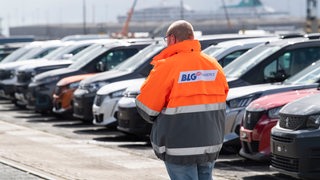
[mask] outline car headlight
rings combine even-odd
[[[80,81],[76,82],[70,83],[68,87],[71,89],[75,89],[79,87]]]
[[[10,70],[9,73],[9,77],[12,78],[16,76],[16,71],[14,70]]]
[[[96,83],[92,83],[88,86],[86,86],[86,89],[90,92],[94,92],[98,91],[101,87],[109,83],[103,82],[94,82]]]
[[[116,91],[110,94],[110,97],[113,98],[118,98],[123,97],[124,93],[124,91],[127,89],[121,89],[123,90]]]
[[[232,109],[237,108],[244,108],[248,106],[255,98],[256,100],[255,96],[248,96],[250,97],[245,97],[234,99],[229,101],[229,103],[228,103],[230,108]]]
[[[306,127],[309,128],[314,129],[318,129],[320,126],[320,114],[316,115],[313,115],[309,116],[306,123]]]
[[[279,119],[280,117],[279,116],[279,112],[282,107],[282,106],[274,108],[273,108],[269,110],[268,111],[268,117],[272,119]]]

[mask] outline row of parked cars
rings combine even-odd
[[[320,174],[320,166],[315,166],[320,147],[316,142],[320,123],[317,98],[320,75],[320,39],[318,34],[254,35],[249,35],[227,34],[229,35],[217,35],[203,36],[199,38],[204,53],[216,58],[224,69],[230,89],[227,99],[227,115],[223,150],[230,152],[235,152],[248,159],[271,162],[271,167],[283,173],[294,176],[312,178]],[[0,63],[0,97],[11,100],[16,106],[33,110],[40,113],[47,113],[51,112],[58,115],[77,118],[99,126],[116,127],[119,131],[140,136],[147,136],[150,132],[152,125],[143,120],[136,111],[135,98],[140,92],[140,87],[152,68],[151,61],[166,46],[162,39],[97,39],[85,40],[68,38],[68,39],[31,43],[13,52]],[[308,96],[307,100],[299,99]]]

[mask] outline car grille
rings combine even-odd
[[[10,74],[11,76],[10,71],[4,70],[0,70],[0,79],[6,79],[10,78]]]
[[[95,115],[95,118],[96,122],[100,123],[103,122],[103,114],[98,114],[100,115]]]
[[[264,111],[256,112],[246,111],[244,117],[243,123],[243,127],[246,129],[253,130],[253,129],[259,120],[262,115],[263,115]]]
[[[62,91],[62,87],[60,86],[56,86],[54,92],[55,95],[60,95]]]
[[[293,116],[280,114],[279,124],[281,128],[283,128],[293,130],[303,129],[305,126],[305,122],[307,117],[303,116]]]
[[[291,138],[279,136],[271,135],[272,140],[274,140],[280,142],[289,143],[293,142],[293,139]]]
[[[240,142],[242,143],[242,147],[245,153],[253,154],[254,153],[258,153],[259,151],[259,142],[255,141],[249,142],[251,143],[247,142],[243,141],[244,142]]]
[[[271,156],[271,166],[288,171],[293,172],[298,172],[299,162],[299,160],[295,158],[293,158],[285,157],[273,154]]]
[[[26,82],[30,81],[32,76],[31,73],[32,72],[28,72],[20,71],[17,73],[17,81],[20,82]]]

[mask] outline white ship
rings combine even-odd
[[[222,6],[213,12],[198,12],[193,10],[186,5],[181,4],[180,6],[171,6],[151,7],[138,10],[135,11],[131,19],[131,22],[161,22],[172,21],[180,19],[184,19],[190,21],[219,20],[229,18],[229,19],[258,18],[267,18],[283,16],[288,16],[288,12],[281,12],[277,11],[270,7],[264,6],[260,0],[241,0],[238,4],[234,5],[230,5]],[[125,22],[127,16],[125,15],[118,16],[118,21],[121,23]]]

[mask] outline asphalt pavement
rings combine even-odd
[[[46,116],[25,110],[17,109],[9,103],[4,101],[0,103],[0,173],[0,180],[5,179],[15,180],[32,179],[51,179],[58,180],[62,179],[91,180],[138,180],[169,180],[163,162],[156,158],[150,146],[145,140],[139,141],[131,136],[127,136],[115,130],[110,130],[67,119],[58,119],[51,116]],[[234,154],[232,155],[220,155],[213,173],[215,180],[236,180],[240,179],[253,180],[283,180],[292,179],[269,169],[268,164],[248,161]]]

